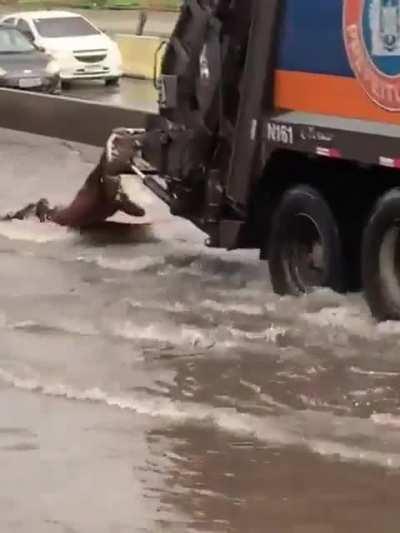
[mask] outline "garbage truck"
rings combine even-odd
[[[169,205],[173,214],[188,219],[207,234],[207,245],[231,250],[239,248],[259,248],[261,260],[268,260],[273,289],[280,295],[302,295],[323,286],[340,292],[363,290],[372,313],[379,320],[399,320],[400,313],[400,0],[185,0],[174,30],[163,54],[160,72],[154,72],[159,98],[159,113],[145,133],[136,170],[148,187]]]
[[[40,95],[21,98],[13,91],[0,91],[2,106],[0,125],[85,142],[86,138],[103,143],[112,128],[106,152],[113,156],[113,142],[122,132],[114,127],[123,124],[141,129],[124,129],[125,138],[131,136],[136,155],[127,163],[148,188],[169,205],[171,213],[191,221],[207,235],[206,246],[231,250],[240,248],[259,249],[261,259],[268,262],[272,286],[279,295],[303,295],[323,286],[339,292],[363,291],[373,315],[379,320],[400,320],[400,0],[182,0],[178,20],[168,42],[158,50],[153,75],[158,92],[159,112],[143,119],[137,111]],[[79,129],[73,116],[79,118]]]

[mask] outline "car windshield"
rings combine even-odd
[[[35,48],[29,40],[21,33],[15,29],[0,29],[0,54],[9,53],[24,53],[33,51]]]
[[[78,16],[75,17],[66,17],[44,18],[40,18],[34,19],[34,24],[38,32],[42,37],[49,38],[76,37],[94,35],[101,33],[86,20]]]

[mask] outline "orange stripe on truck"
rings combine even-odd
[[[353,78],[329,75],[278,70],[275,73],[275,107],[279,108],[344,117],[369,120],[396,124],[400,125],[400,112],[391,112],[381,108],[369,98],[357,80]]]

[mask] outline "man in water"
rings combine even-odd
[[[0,220],[21,220],[32,217],[36,217],[42,222],[51,221],[59,225],[74,228],[88,228],[104,221],[119,211],[135,217],[143,217],[145,213],[144,209],[130,199],[122,187],[121,180],[121,174],[132,173],[132,166],[142,145],[142,134],[134,130],[128,129],[116,129],[108,140],[99,163],[91,173],[71,203],[65,207],[61,206],[51,208],[47,199],[42,199],[35,203],[29,204],[22,209],[14,213],[7,214]]]

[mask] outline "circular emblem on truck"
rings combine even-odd
[[[347,53],[351,66],[356,76],[371,99],[383,108],[393,111],[400,111],[400,0],[344,0],[344,36]]]

